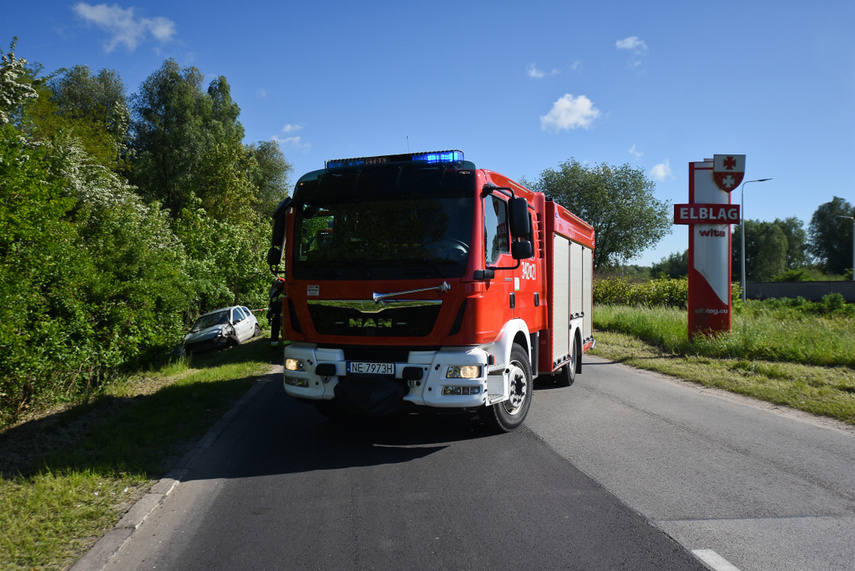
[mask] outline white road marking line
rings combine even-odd
[[[692,554],[709,566],[715,571],[740,571],[737,567],[733,565],[713,550],[707,549],[699,549],[695,550],[692,550]]]

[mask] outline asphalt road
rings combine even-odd
[[[360,427],[338,427],[309,407],[286,398],[277,377],[263,379],[255,391],[189,459],[180,480],[110,560],[107,569],[538,569],[631,570],[705,569],[702,559],[717,570],[855,569],[855,434],[795,417],[590,357],[573,388],[539,388],[525,427],[508,435],[492,435],[471,418],[420,416]]]
[[[750,571],[855,571],[855,428],[778,407],[590,358],[581,381],[554,399],[548,390],[538,392],[526,425],[557,452],[691,551],[710,551],[725,561],[716,569]]]

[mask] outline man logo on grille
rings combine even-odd
[[[370,318],[366,319],[358,318],[349,318],[349,328],[392,328],[392,319],[374,319]]]

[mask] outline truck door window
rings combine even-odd
[[[486,261],[491,264],[497,262],[501,254],[505,253],[509,253],[509,246],[510,242],[509,238],[508,229],[507,202],[496,196],[490,195],[484,198],[484,228]]]

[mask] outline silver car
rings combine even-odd
[[[197,352],[234,346],[259,335],[261,330],[256,318],[249,309],[243,306],[231,306],[207,313],[199,317],[183,340],[183,348],[186,353]]]

